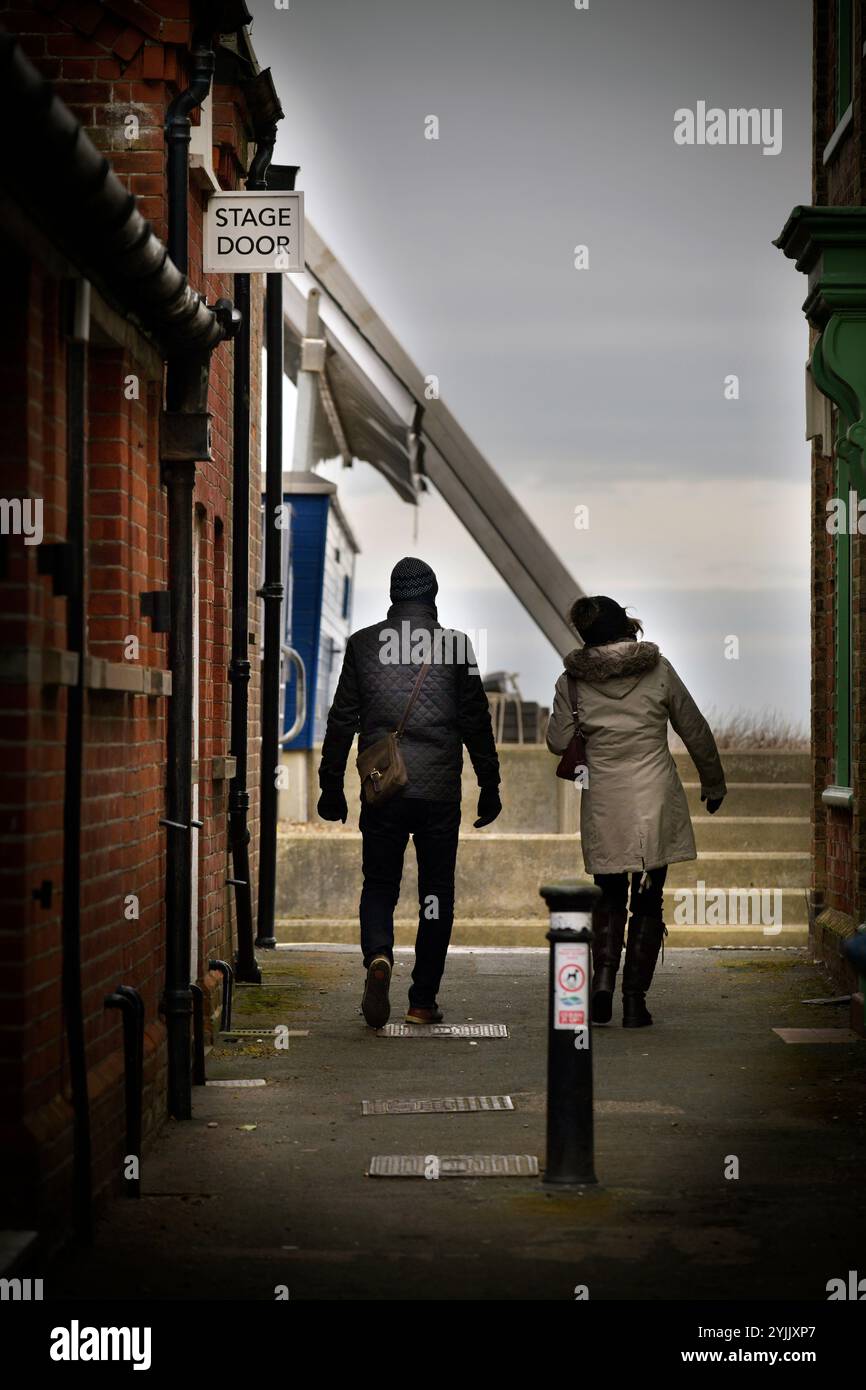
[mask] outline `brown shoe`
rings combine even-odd
[[[371,962],[367,970],[366,984],[362,1000],[362,1012],[367,1023],[370,1027],[378,1029],[386,1024],[390,1015],[389,991],[392,969],[390,961],[385,956],[377,956]]]
[[[444,1016],[441,1010],[436,1005],[428,1007],[411,1005],[405,1016],[405,1021],[410,1024],[434,1024],[442,1022]]]

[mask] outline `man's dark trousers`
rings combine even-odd
[[[362,800],[361,816],[363,884],[360,906],[361,940],[365,969],[376,955],[384,955],[393,962],[394,912],[399,896],[404,857],[410,833],[414,839],[418,868],[419,922],[415,947],[415,963],[409,995],[410,1004],[427,1008],[435,1003],[444,968],[454,917],[454,882],[461,811],[461,801],[435,801],[398,795],[379,807],[370,809]]]

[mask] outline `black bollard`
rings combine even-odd
[[[592,914],[601,894],[594,884],[573,881],[546,885],[539,890],[550,912],[550,928],[546,936],[550,944],[549,979],[548,1038],[547,1149],[544,1184],[562,1186],[595,1183],[594,1158],[591,1027],[591,944]]]

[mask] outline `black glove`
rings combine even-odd
[[[474,828],[480,828],[493,822],[501,814],[502,806],[497,787],[480,788],[478,804],[478,818],[474,823]]]
[[[707,798],[706,802],[706,806],[709,814],[713,815],[721,806],[724,798]]]
[[[322,790],[317,806],[317,812],[321,819],[328,821],[337,821],[346,822],[348,814],[348,808],[345,796],[342,790],[333,789],[329,790]]]

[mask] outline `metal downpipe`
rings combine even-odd
[[[169,667],[173,676],[167,723],[166,830],[166,950],[163,1004],[167,1032],[169,1113],[177,1120],[192,1118],[192,1030],[193,998],[191,990],[192,822],[193,626],[193,495],[196,459],[161,442],[162,477],[167,491],[170,602]],[[188,268],[188,203],[190,114],[209,93],[215,62],[211,35],[197,31],[193,38],[191,83],[171,102],[166,119],[169,255],[184,276]],[[192,360],[173,358],[167,363],[165,416],[207,413],[209,358],[208,354]]]
[[[249,650],[250,427],[250,318],[251,282],[248,274],[234,275],[235,305],[243,317],[234,348],[232,549],[232,652],[229,674],[231,689],[231,752],[237,762],[229,793],[229,828],[233,876],[230,881],[235,891],[237,933],[236,978],[246,983],[261,983],[261,971],[255,956],[249,847],[251,839],[248,821],[250,799],[248,787],[248,741],[250,665]],[[276,137],[275,126],[261,133],[246,183],[249,189],[263,188]]]
[[[265,339],[267,354],[267,422],[265,512],[265,581],[260,593],[264,603],[264,646],[262,664],[261,721],[261,777],[259,889],[256,946],[272,950],[276,945],[274,930],[275,914],[278,799],[277,775],[280,753],[279,724],[282,599],[282,528],[277,521],[282,504],[283,364],[283,282],[281,272],[266,276]]]
[[[234,348],[233,474],[232,487],[232,651],[229,672],[231,690],[231,720],[230,751],[237,764],[229,789],[229,834],[232,857],[232,885],[235,894],[237,939],[236,965],[238,978],[248,983],[261,983],[261,972],[255,957],[253,938],[251,872],[249,851],[248,730],[250,677],[249,642],[250,414],[250,275],[239,274],[234,277],[235,304],[243,317]]]
[[[61,928],[62,948],[61,987],[66,1032],[73,1115],[73,1177],[75,1222],[78,1235],[87,1242],[92,1238],[92,1152],[81,972],[81,839],[83,770],[85,623],[85,531],[86,483],[85,424],[87,379],[87,342],[89,335],[89,284],[76,281],[66,355],[67,427],[67,546],[69,579],[67,597],[67,649],[78,654],[77,682],[67,688],[63,825],[63,886]]]

